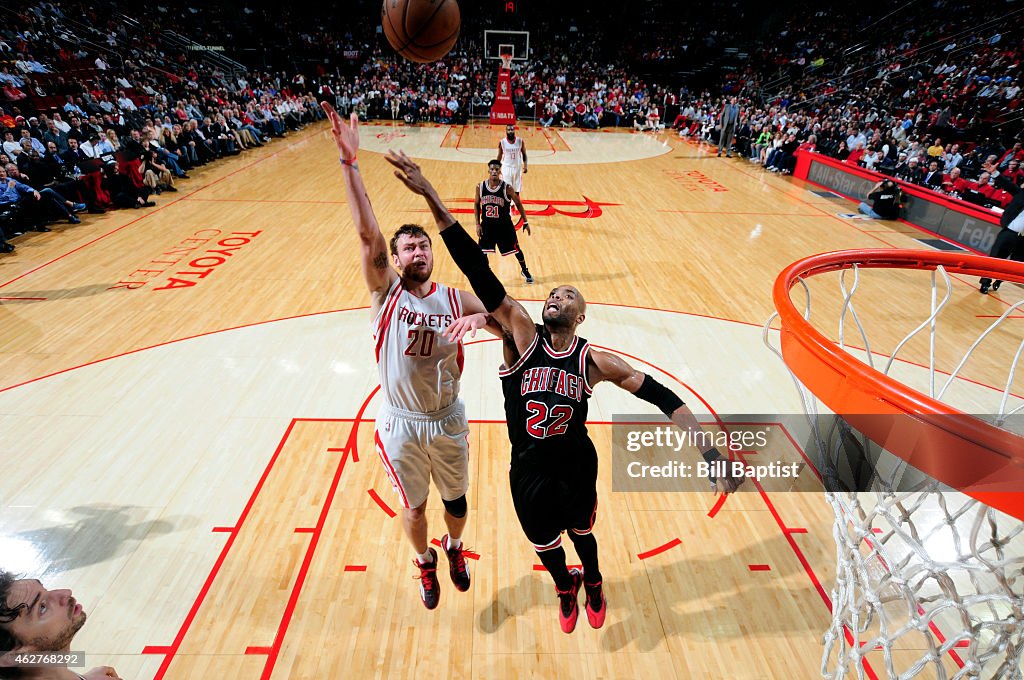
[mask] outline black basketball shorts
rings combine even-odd
[[[490,253],[497,251],[504,256],[515,254],[519,249],[516,231],[511,220],[491,222],[482,221],[482,235],[479,241],[480,248],[485,252]]]
[[[539,471],[515,466],[510,472],[510,485],[514,506],[523,531],[538,552],[554,549],[561,545],[561,533],[568,530],[580,535],[590,534],[596,518],[597,500],[596,477],[562,479]]]

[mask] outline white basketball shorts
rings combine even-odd
[[[406,411],[386,404],[381,408],[376,420],[375,447],[389,478],[404,508],[417,508],[427,499],[431,477],[443,500],[457,500],[468,491],[469,431],[464,404],[458,399],[452,405],[438,412],[426,414]]]
[[[521,190],[522,180],[522,166],[520,165],[510,166],[503,163],[501,166],[501,172],[502,180],[511,186],[518,194]]]

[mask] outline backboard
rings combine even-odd
[[[529,31],[512,31],[484,30],[484,57],[489,60],[500,61],[502,54],[511,54],[513,62],[527,60],[529,56]]]

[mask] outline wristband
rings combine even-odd
[[[702,453],[702,456],[707,463],[711,463],[718,459],[723,457],[721,453],[715,447],[711,447],[707,452]]]
[[[679,408],[685,404],[675,393],[664,386],[649,375],[645,374],[643,382],[633,395],[652,404],[658,408],[661,412],[670,417]]]
[[[709,464],[724,457],[722,455],[714,446],[706,452],[702,453],[702,458]],[[713,484],[717,484],[717,477],[709,475],[709,481]]]
[[[339,156],[340,163],[344,166],[349,166],[357,169],[357,158],[358,157],[354,156],[350,159],[346,159],[342,156]]]

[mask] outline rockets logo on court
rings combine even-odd
[[[604,206],[618,206],[622,204],[593,201],[584,195],[583,201],[539,200],[521,200],[526,212],[526,217],[545,217],[559,215],[567,217],[582,219],[594,219],[602,216]],[[473,205],[475,198],[460,198],[451,201],[455,203],[469,203],[470,207],[458,207],[449,209],[452,214],[474,214]],[[519,216],[516,226],[518,228],[523,220],[523,216]]]

